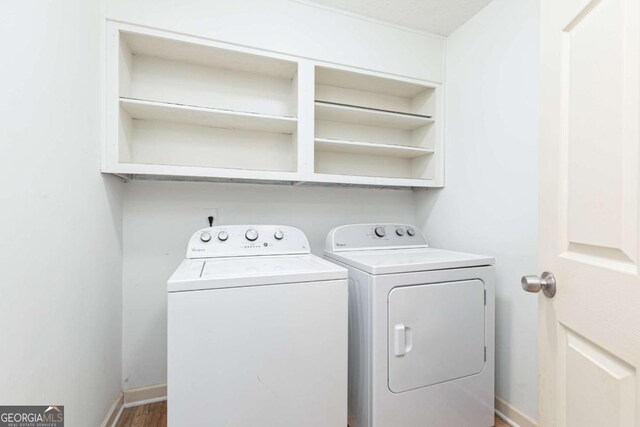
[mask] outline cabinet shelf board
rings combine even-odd
[[[236,111],[159,102],[134,99],[120,97],[120,105],[133,119],[167,121],[193,125],[231,129],[261,131],[275,133],[291,134],[297,129],[297,118]]]
[[[293,78],[298,70],[296,62],[243,52],[239,50],[225,49],[212,46],[208,40],[195,39],[190,42],[144,34],[122,31],[121,36],[133,55],[148,56],[167,59],[180,62],[195,64],[241,72],[247,72],[267,76]]]
[[[140,164],[130,163],[122,163],[113,168],[103,169],[103,173],[109,173],[136,180],[211,182],[242,182],[253,183],[266,182],[275,184],[320,185],[379,187],[407,189],[408,188],[419,188],[442,187],[432,180],[426,179],[395,178],[381,177],[357,176],[317,173],[306,177],[297,172],[258,171],[193,167]]]
[[[354,141],[319,138],[315,138],[315,150],[322,151],[356,153],[362,154],[394,157],[407,158],[413,158],[434,153],[433,149],[396,145]]]
[[[300,179],[299,173],[290,171],[273,171],[242,169],[234,169],[192,166],[163,165],[157,164],[125,163],[119,163],[113,170],[105,171],[111,173],[116,173],[129,176],[136,179],[184,181],[196,181],[201,180],[206,181],[217,180],[225,182],[229,182],[239,180],[254,181],[293,182]]]
[[[413,130],[434,122],[433,118],[426,116],[385,111],[341,104],[332,103],[321,101],[315,101],[315,112],[316,119],[331,121],[351,123],[372,126],[393,128],[409,130]]]
[[[413,97],[426,90],[433,90],[433,87],[418,83],[393,79],[330,68],[322,67],[316,67],[316,83],[325,85],[329,85],[343,88],[360,90],[375,93],[406,97]]]
[[[369,176],[347,175],[324,173],[315,173],[312,180],[308,181],[314,183],[321,183],[337,185],[350,185],[373,186],[385,187],[406,188],[421,188],[440,187],[434,180],[428,179],[404,178],[380,177]]]

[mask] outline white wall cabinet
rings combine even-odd
[[[104,149],[103,171],[132,178],[163,179],[266,181],[408,187],[437,187],[443,185],[442,97],[441,84],[331,64],[121,23],[108,22],[107,71],[107,130]]]

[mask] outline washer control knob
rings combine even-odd
[[[200,240],[205,243],[210,241],[212,237],[210,233],[208,232],[203,232],[200,236]]]
[[[415,230],[412,228],[408,228],[406,231],[408,236],[412,236],[411,237],[415,236]]]
[[[403,229],[401,228],[396,228],[396,234],[399,236],[403,236],[405,233]]]
[[[245,234],[246,239],[250,241],[256,241],[259,235],[257,230],[253,229],[248,229]]]
[[[282,240],[284,237],[284,233],[280,230],[276,230],[274,234],[274,238],[277,240]]]
[[[217,236],[218,240],[223,241],[223,242],[227,240],[229,236],[227,232],[225,231],[220,231]]]
[[[384,237],[385,235],[385,231],[384,227],[379,226],[375,228],[375,232],[376,236],[380,237]]]

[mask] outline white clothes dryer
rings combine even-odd
[[[349,269],[349,427],[488,427],[494,424],[494,259],[490,257],[429,248],[424,236],[416,227],[403,224],[359,224],[337,227],[329,233],[326,242],[325,257]]]
[[[306,236],[297,228],[282,226],[247,226],[233,225],[207,228],[195,232],[189,241],[186,258],[168,281],[168,423],[170,427],[194,426],[241,427],[279,427],[286,425],[321,427],[345,427],[347,419],[347,270],[311,254]]]

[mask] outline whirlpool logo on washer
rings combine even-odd
[[[0,406],[0,427],[64,427],[64,406],[60,405],[31,405],[29,406]]]

